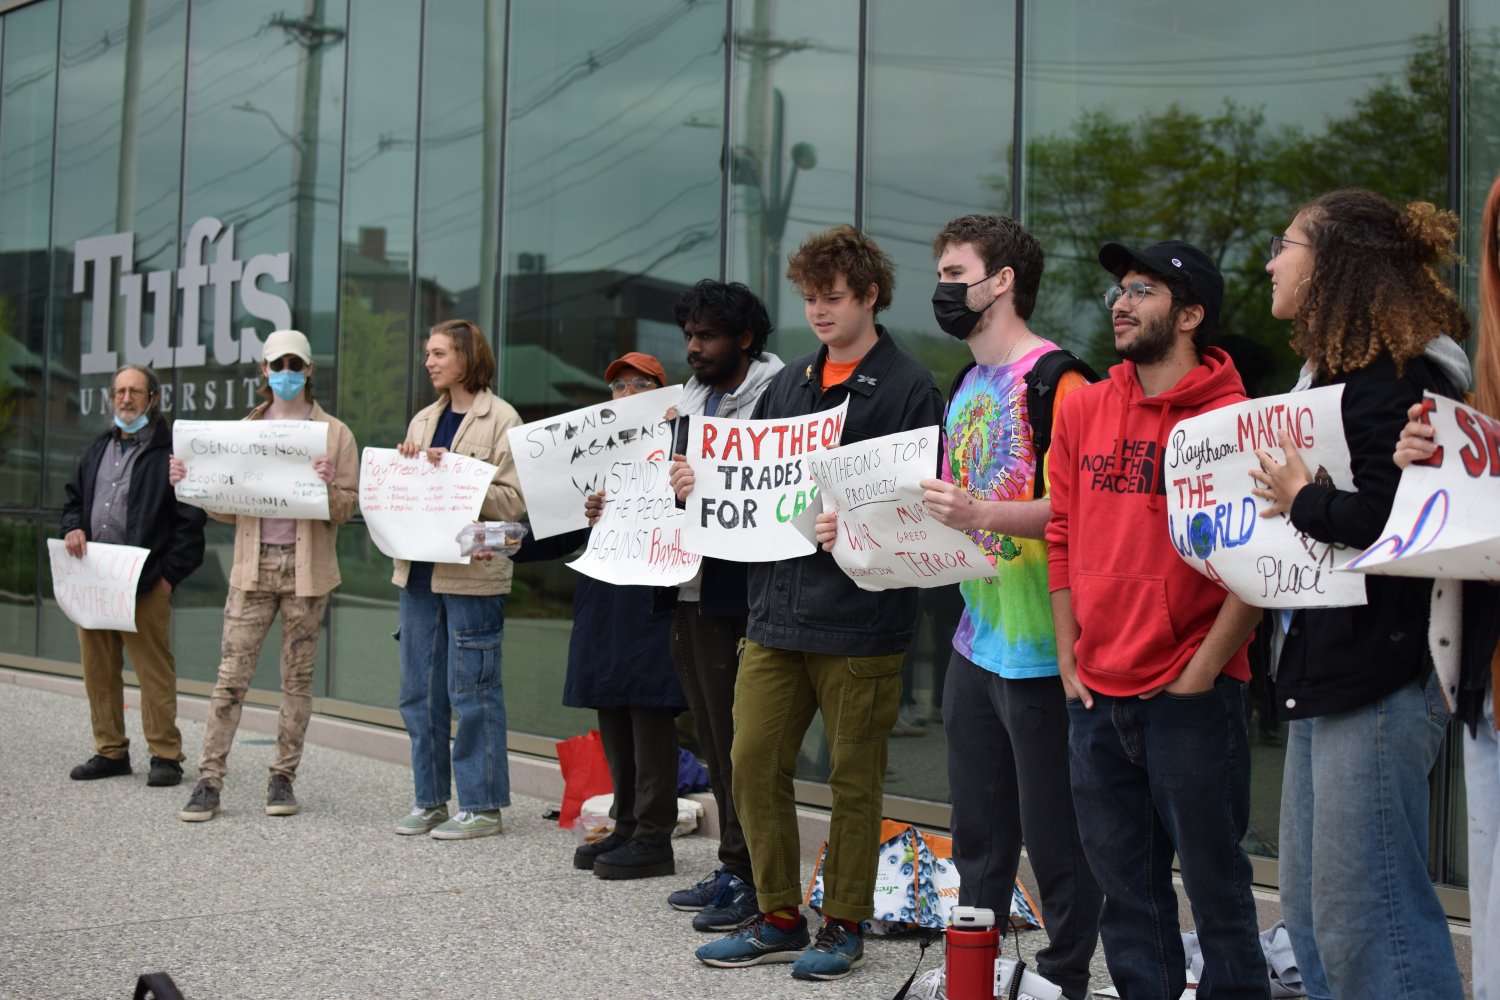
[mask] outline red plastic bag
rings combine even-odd
[[[556,744],[557,754],[565,786],[558,826],[570,830],[581,811],[583,802],[596,795],[612,793],[614,789],[598,730],[592,730],[585,734],[571,737]]]

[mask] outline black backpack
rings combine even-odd
[[[1100,382],[1101,378],[1088,364],[1069,350],[1058,348],[1043,355],[1025,375],[1027,398],[1027,412],[1032,431],[1034,452],[1036,456],[1035,487],[1034,500],[1046,496],[1045,462],[1051,441],[1056,389],[1062,377],[1069,371],[1077,371],[1090,383]],[[958,372],[951,386],[945,406],[942,429],[946,433],[948,407],[966,375],[977,365],[972,361]]]

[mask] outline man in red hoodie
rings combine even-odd
[[[1196,994],[1202,1000],[1269,997],[1268,979],[1258,939],[1249,860],[1239,844],[1249,824],[1249,764],[1246,687],[1249,675],[1246,646],[1260,614],[1204,577],[1177,556],[1168,533],[1162,448],[1177,421],[1246,399],[1243,384],[1229,356],[1206,342],[1216,330],[1224,280],[1210,257],[1188,243],[1169,241],[1138,250],[1114,242],[1101,248],[1098,260],[1117,282],[1105,294],[1121,364],[1111,368],[1109,380],[1072,392],[1058,412],[1050,457],[1052,508],[1046,534],[1060,673],[1069,697],[1071,775],[1084,851],[1106,897],[1100,928],[1110,974],[1124,1000],[1179,997],[1187,974],[1171,865],[1176,853],[1202,947],[1205,967]]]

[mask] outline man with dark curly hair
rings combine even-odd
[[[800,558],[749,565],[749,618],[736,689],[733,794],[749,846],[760,913],[731,936],[698,949],[697,957],[709,966],[734,968],[770,962],[793,962],[793,976],[808,980],[838,979],[863,959],[859,922],[872,916],[886,760],[886,739],[898,715],[903,654],[912,637],[916,608],[915,591],[904,589],[876,593],[859,590],[827,551],[836,543],[834,516],[819,516],[820,550]],[[807,320],[822,346],[786,367],[774,378],[755,408],[756,418],[794,418],[848,404],[842,442],[847,443],[937,424],[942,400],[928,370],[898,348],[874,317],[890,303],[894,280],[890,260],[872,240],[848,225],[810,236],[791,258],[787,276],[803,295]],[[824,855],[824,922],[813,943],[801,913],[800,851],[793,785],[798,750],[815,711],[821,713],[829,746],[833,800],[828,847]],[[692,469],[677,462],[672,476],[680,498],[692,491]]]

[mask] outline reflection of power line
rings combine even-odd
[[[696,191],[711,186],[716,187],[720,186],[720,177],[714,177],[702,182],[688,186],[645,216],[610,236],[590,246],[558,260],[553,266],[557,267],[586,256],[624,237],[640,231],[674,205]]]

